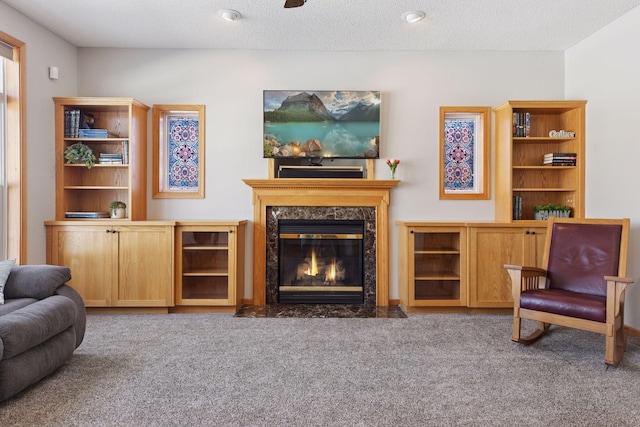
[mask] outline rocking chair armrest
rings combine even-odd
[[[512,294],[515,302],[517,300],[519,305],[520,294],[524,291],[531,289],[539,289],[546,286],[546,279],[547,270],[536,267],[521,266],[505,264],[504,267],[507,271],[512,281]]]
[[[529,266],[524,266],[504,264],[504,268],[508,270],[516,270],[520,271],[523,277],[546,276],[547,272],[541,268]]]
[[[619,316],[621,308],[624,307],[625,292],[628,285],[634,282],[631,278],[612,276],[603,276],[607,283],[607,313],[608,323],[612,322]]]
[[[608,281],[625,283],[630,284],[635,282],[632,278],[613,276],[604,276],[605,281],[610,282]]]

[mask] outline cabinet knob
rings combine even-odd
[[[527,230],[525,233],[526,234],[530,234],[530,231]]]
[[[117,230],[111,229],[106,229],[105,232],[108,233],[114,233],[115,235],[116,231]]]
[[[414,230],[412,230],[411,229],[410,234],[414,234]]]
[[[234,232],[233,231],[232,229],[230,230],[229,231],[230,234]]]

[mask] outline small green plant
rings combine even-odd
[[[535,215],[535,219],[540,220],[547,220],[550,216],[559,217],[569,217],[571,209],[569,206],[562,205],[548,204],[546,205],[536,205],[534,208]]]
[[[65,151],[64,156],[68,163],[84,163],[87,168],[91,169],[94,165],[97,159],[90,147],[89,147],[81,142],[79,142],[68,147]]]
[[[126,209],[126,205],[124,202],[120,201],[112,201],[109,206],[111,211],[119,208]]]
[[[569,211],[572,209],[568,206],[562,205],[549,204],[547,205],[538,205],[534,207],[534,211],[536,212],[545,211]]]

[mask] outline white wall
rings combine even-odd
[[[390,214],[392,224],[390,260],[391,298],[398,298],[396,220],[492,220],[494,216],[494,201],[440,201],[438,197],[438,147],[439,105],[496,106],[509,99],[562,99],[564,94],[564,68],[562,52],[367,52],[303,52],[104,49],[82,48],[78,54],[78,93],[83,96],[121,96],[134,97],[147,104],[206,104],[206,196],[205,200],[149,199],[149,219],[253,219],[251,189],[242,182],[242,178],[267,178],[267,161],[262,158],[262,95],[264,89],[319,90],[380,90],[382,94],[382,117],[381,160],[376,162],[376,178],[388,178],[390,174],[383,158],[392,157],[402,159],[396,175],[402,182],[392,191]],[[251,233],[247,238],[247,252],[252,254]],[[251,281],[251,266],[248,262],[246,276]],[[250,297],[252,288],[250,282],[245,296]]]
[[[45,220],[53,219],[55,210],[54,127],[53,111],[54,107],[52,96],[75,96],[77,86],[77,48],[0,2],[0,30],[25,43],[27,55],[26,59],[27,73],[26,80],[27,132],[27,147],[25,155],[27,156],[27,263],[36,264],[45,263],[45,230],[43,224]],[[59,70],[59,79],[54,81],[48,78],[48,66],[57,66]]]
[[[627,274],[640,283],[640,192],[638,188],[638,162],[640,158],[640,135],[637,131],[640,109],[640,6],[636,8],[565,52],[565,93],[567,98],[587,99],[587,148],[586,215],[592,217],[630,217],[632,225]],[[628,293],[626,321],[636,328],[640,328],[640,291],[635,284]]]

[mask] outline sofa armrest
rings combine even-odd
[[[22,298],[30,298],[43,299],[52,295],[58,287],[68,282],[71,278],[70,269],[66,267],[51,265],[23,265],[12,267],[4,289],[5,299]]]
[[[55,290],[55,294],[64,296],[72,300],[75,304],[77,308],[77,317],[74,324],[76,335],[76,348],[81,344],[84,338],[86,327],[86,308],[82,298],[77,291],[68,285],[62,285]]]

